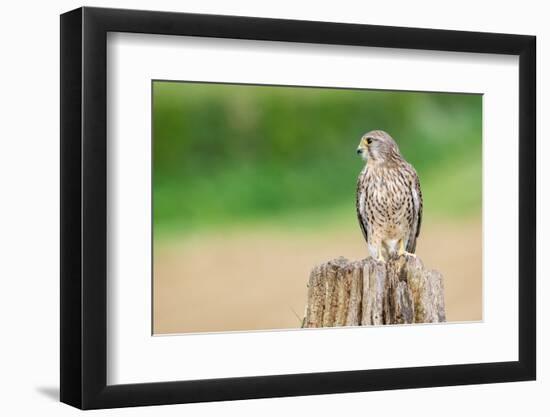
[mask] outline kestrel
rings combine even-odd
[[[423,203],[418,175],[413,167],[403,158],[395,141],[388,133],[380,130],[374,130],[362,136],[357,151],[367,163],[359,175],[357,185],[356,204],[358,219],[371,256],[381,261],[395,255],[409,254],[413,255],[416,249],[416,242],[420,231]]]

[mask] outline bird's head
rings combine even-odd
[[[374,162],[384,163],[394,157],[400,155],[398,147],[393,138],[386,132],[379,130],[373,130],[363,135],[356,152],[366,161],[370,159]]]

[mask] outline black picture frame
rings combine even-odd
[[[61,328],[61,401],[82,409],[89,409],[321,394],[532,380],[536,377],[536,118],[536,38],[531,36],[334,23],[178,13],[95,8],[84,7],[61,15],[61,304],[60,312]],[[118,385],[107,385],[107,303],[107,243],[106,42],[108,32],[120,32],[328,44],[515,55],[519,56],[519,315],[519,361],[505,362],[265,376]]]

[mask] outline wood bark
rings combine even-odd
[[[402,255],[383,262],[370,258],[358,261],[351,261],[341,257],[316,266],[312,270],[309,278],[306,309],[303,326],[307,328],[346,326],[421,323],[436,323],[445,321],[443,277],[438,271],[426,269],[419,258],[408,255]]]

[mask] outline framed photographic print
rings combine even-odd
[[[535,179],[535,38],[531,36],[226,16],[93,8],[83,8],[61,15],[61,401],[85,409],[533,380],[536,374],[535,259],[536,204]]]

